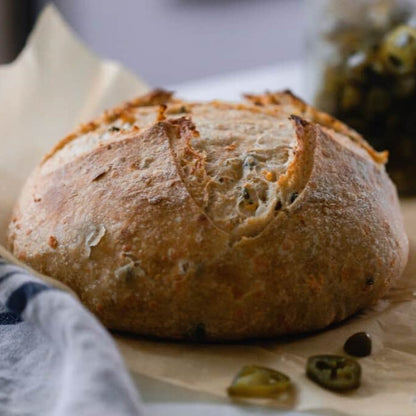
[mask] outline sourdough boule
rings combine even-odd
[[[9,247],[17,257],[39,271],[62,281],[74,290],[83,302],[108,328],[171,339],[210,340],[234,340],[255,337],[265,338],[316,330],[342,320],[377,301],[403,272],[407,259],[408,247],[395,188],[385,172],[386,154],[375,152],[360,135],[326,114],[316,111],[288,92],[246,96],[245,103],[207,102],[183,102],[165,91],[157,90],[108,112],[66,137],[47,154],[26,183],[14,211],[9,230]]]

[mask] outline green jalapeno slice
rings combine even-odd
[[[337,391],[346,391],[358,388],[360,384],[361,372],[361,367],[357,361],[346,357],[334,355],[317,355],[309,358],[307,362],[307,375],[310,379],[326,389]]]
[[[230,396],[234,396],[252,398],[268,398],[273,397],[289,389],[291,384],[289,377],[278,371],[264,367],[252,365],[244,366],[235,377],[231,385],[227,390]]]

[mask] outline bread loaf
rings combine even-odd
[[[180,101],[165,91],[157,90],[104,114],[98,119],[83,126],[57,144],[28,179],[14,211],[9,230],[10,248],[17,257],[39,271],[60,280],[72,288],[84,303],[108,328],[164,338],[206,341],[275,337],[279,335],[317,330],[344,319],[377,301],[403,272],[407,259],[408,247],[395,188],[385,172],[387,154],[375,152],[360,135],[340,122],[311,108],[289,92],[249,96],[240,104],[221,102],[198,103]]]

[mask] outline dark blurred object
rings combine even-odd
[[[33,4],[31,0],[0,0],[0,63],[7,63],[15,59],[22,48],[33,25],[34,13]]]
[[[401,195],[416,195],[416,0],[357,0],[347,3],[343,0],[313,0],[314,5],[320,9],[321,20],[326,25],[317,35],[317,43],[320,45],[318,63],[319,76],[315,96],[315,105],[341,119],[364,135],[377,150],[389,150],[388,172],[397,186]]]

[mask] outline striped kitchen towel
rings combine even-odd
[[[0,257],[0,416],[7,416],[99,416],[112,415],[135,416],[144,414],[141,401],[111,337],[96,319],[71,295],[48,285],[17,266],[8,263]]]

